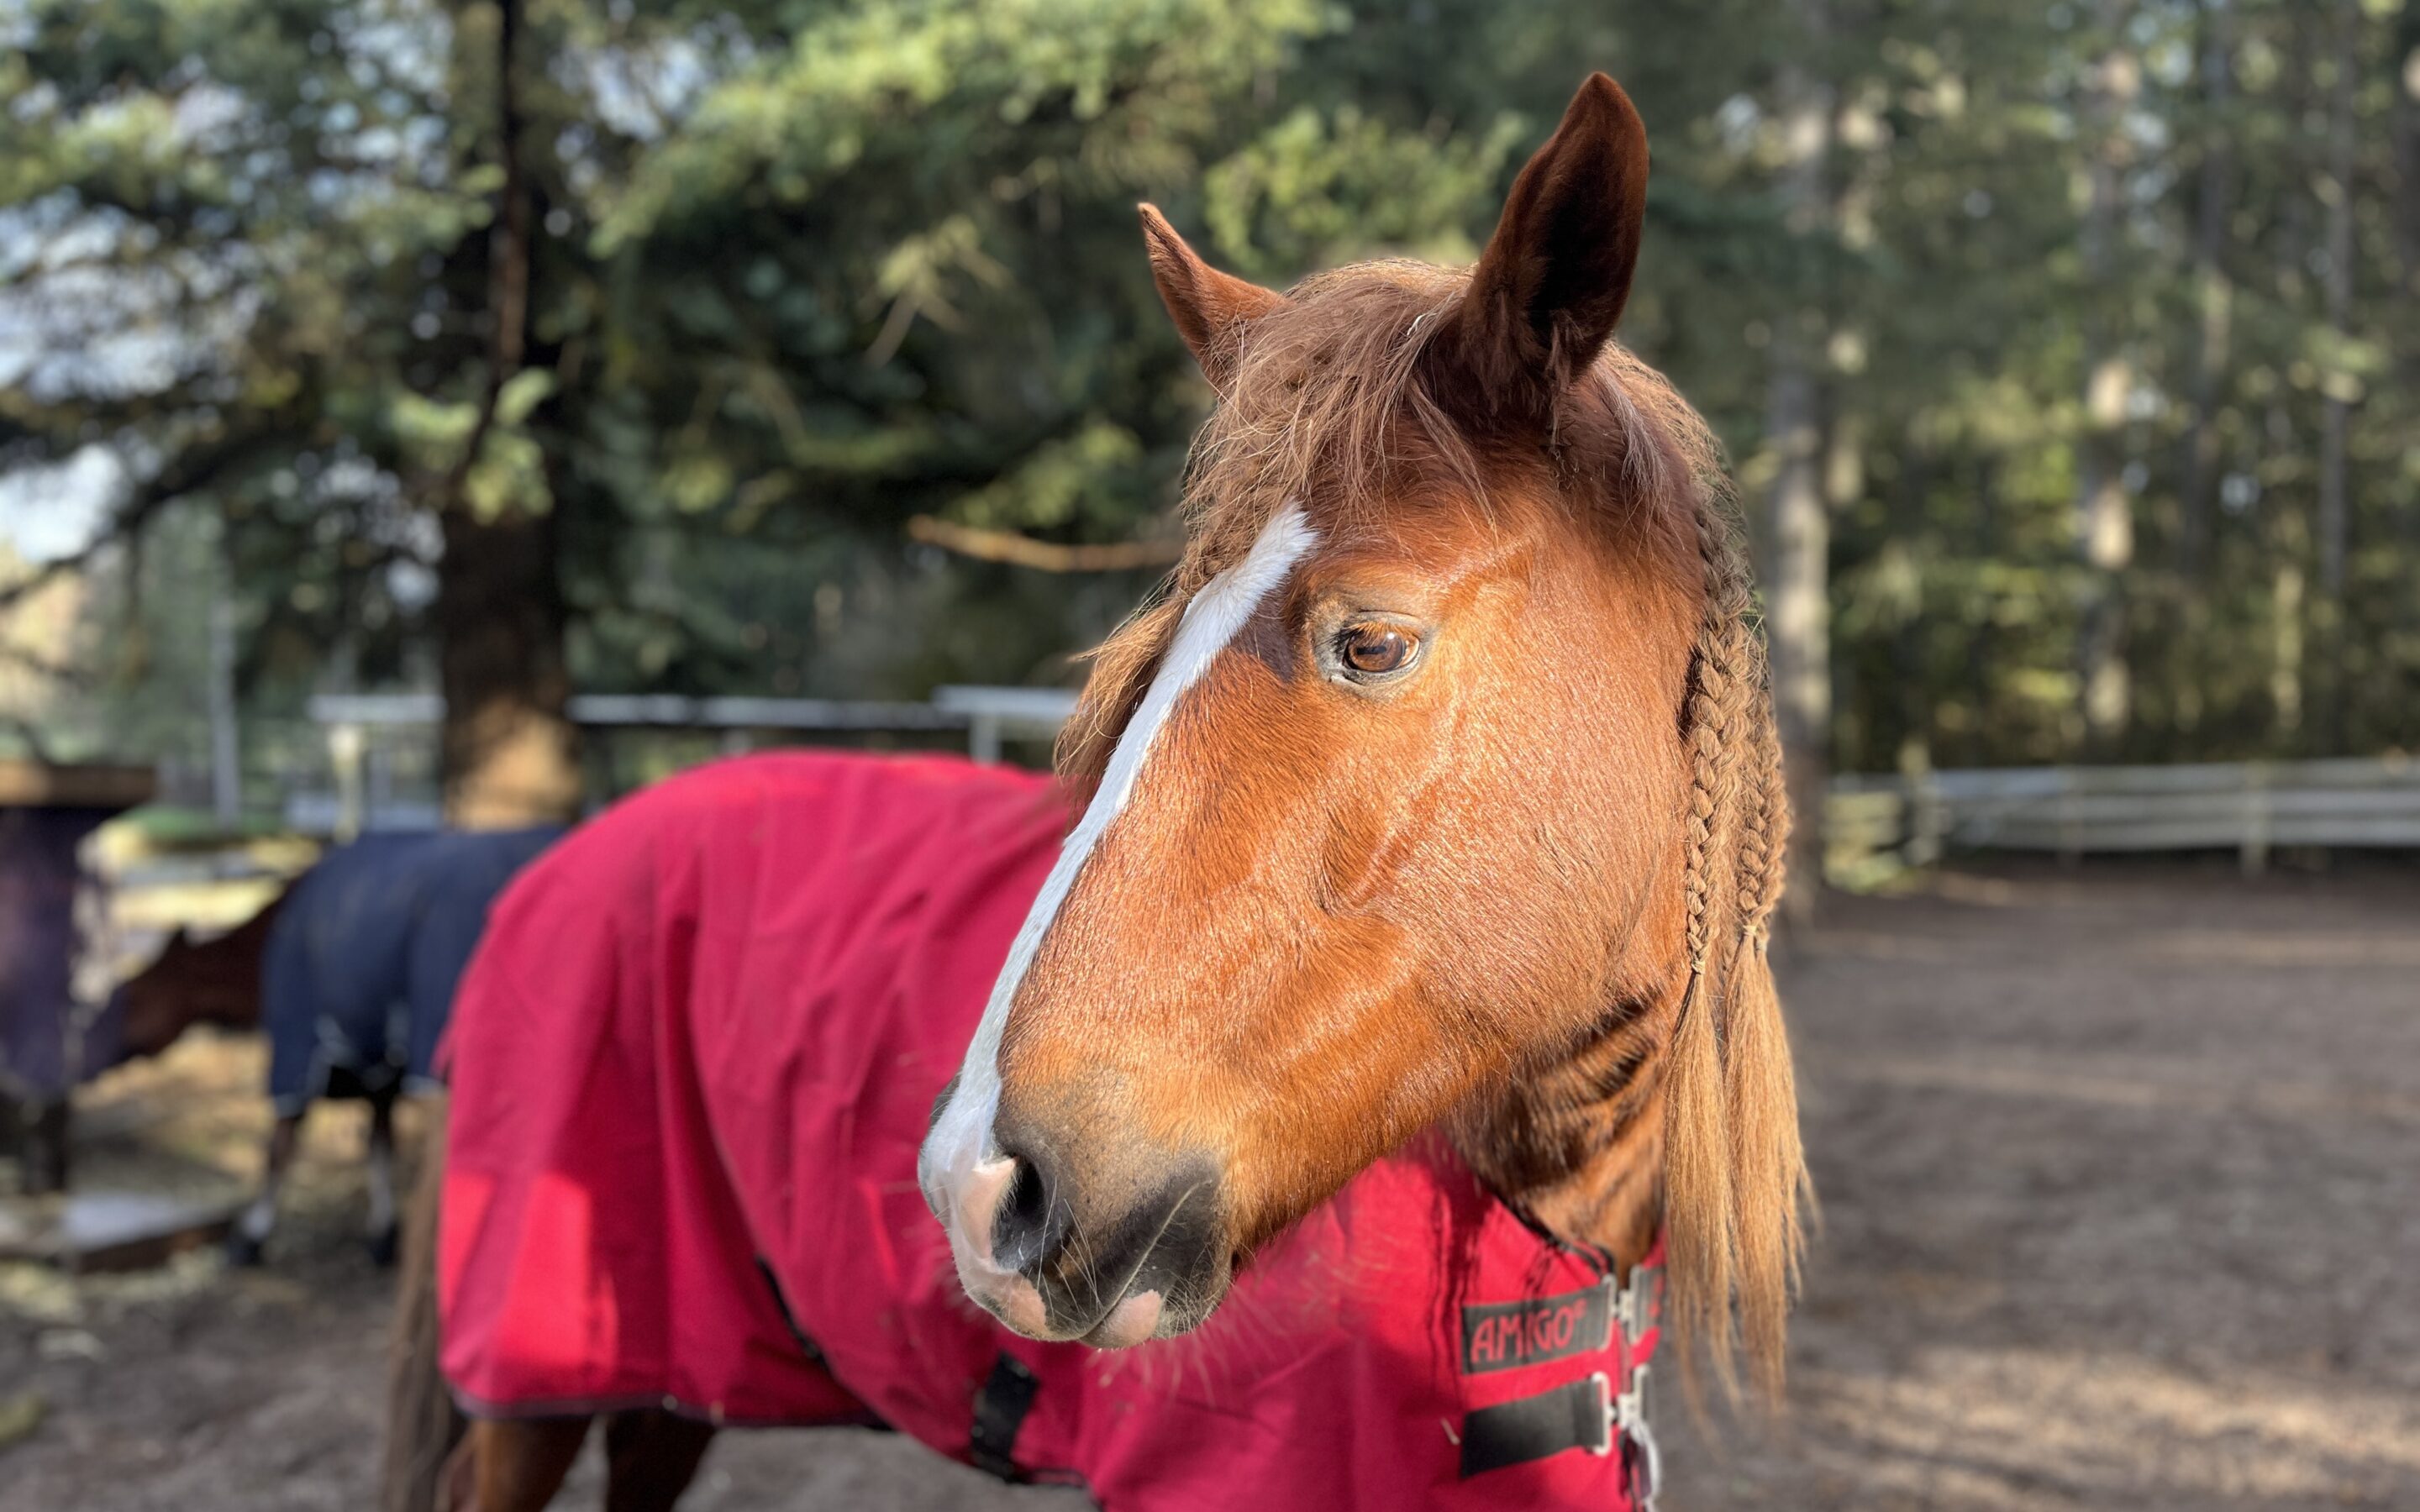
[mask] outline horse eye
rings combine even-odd
[[[1381,624],[1365,624],[1348,627],[1340,638],[1339,659],[1349,671],[1367,675],[1379,675],[1399,671],[1409,661],[1418,641],[1398,627]]]

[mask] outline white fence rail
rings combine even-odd
[[[1824,810],[1827,869],[1842,875],[1876,866],[1928,865],[1953,850],[2015,850],[2077,857],[2089,853],[2234,850],[2248,872],[2261,870],[2275,847],[2420,848],[2420,756],[2302,762],[1964,769],[1890,777],[1847,775],[1834,779]],[[583,694],[569,702],[573,720],[588,726],[783,731],[963,731],[977,760],[999,760],[1003,737],[1049,738],[1073,709],[1074,694],[1055,689],[944,686],[928,703]],[[432,694],[325,696],[312,701],[311,717],[327,729],[340,792],[309,795],[317,827],[348,829],[364,818],[362,744],[365,728],[433,724],[442,717],[442,702]],[[384,824],[435,823],[434,807],[426,814],[376,816]]]
[[[1076,694],[1060,689],[943,685],[926,702],[587,694],[570,697],[566,713],[584,728],[720,731],[737,741],[728,748],[743,748],[750,733],[821,733],[964,732],[970,755],[982,763],[1001,760],[1004,739],[1051,739],[1076,705]],[[308,717],[323,730],[334,785],[333,791],[292,791],[285,798],[286,823],[302,832],[349,836],[364,829],[427,829],[442,822],[433,796],[407,796],[389,792],[384,759],[392,753],[372,742],[372,732],[432,728],[443,718],[444,700],[435,693],[324,694],[310,700]]]
[[[2304,762],[1954,770],[1899,777],[1843,777],[1834,781],[1825,809],[1827,863],[1844,868],[1884,854],[1911,864],[1927,864],[1950,849],[1997,849],[2053,853],[2071,858],[2089,853],[2221,849],[2237,851],[2246,871],[2260,871],[2276,846],[2420,848],[2420,758],[2392,757]]]

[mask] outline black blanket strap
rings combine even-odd
[[[755,1257],[758,1269],[768,1288],[784,1325],[798,1345],[809,1359],[819,1365],[825,1363],[823,1351],[800,1327],[789,1305],[769,1262],[761,1256]]]
[[[1021,1426],[1031,1408],[1038,1387],[1038,1379],[1021,1361],[1002,1352],[975,1397],[969,1456],[974,1466],[1006,1481],[1019,1478],[1012,1455]]]
[[[1544,1458],[1575,1447],[1599,1455],[1608,1452],[1612,1428],[1606,1377],[1594,1375],[1544,1393],[1470,1412],[1465,1418],[1461,1447],[1461,1474],[1466,1478],[1487,1471]]]

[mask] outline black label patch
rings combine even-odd
[[[1610,1344],[1611,1286],[1602,1285],[1579,1291],[1508,1304],[1468,1304],[1462,1307],[1463,1371],[1476,1375],[1561,1359],[1605,1349]]]

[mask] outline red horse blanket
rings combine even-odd
[[[1054,856],[1067,816],[1047,779],[954,761],[788,754],[738,759],[680,776],[619,805],[561,842],[505,893],[461,989],[449,1041],[453,1098],[440,1247],[442,1366],[468,1409],[490,1415],[664,1404],[728,1423],[883,1423],[1002,1474],[1081,1482],[1106,1508],[1311,1507],[1627,1506],[1644,1499],[1653,1445],[1642,1423],[1645,1363],[1656,1341],[1652,1269],[1618,1287],[1606,1257],[1557,1244],[1492,1196],[1433,1138],[1375,1165],[1256,1259],[1213,1320],[1191,1335],[1114,1354],[1015,1337],[965,1298],[914,1173],[933,1098],[957,1064],[1012,937]]]

